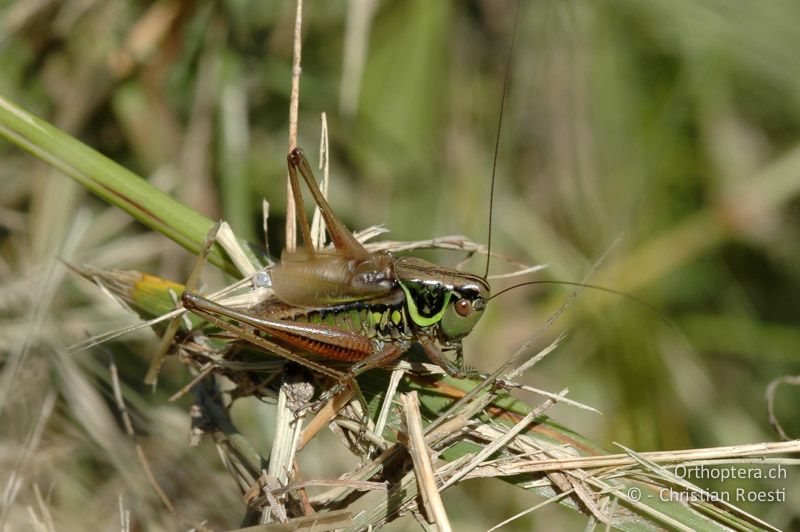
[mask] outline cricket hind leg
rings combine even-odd
[[[336,216],[319,188],[310,165],[307,160],[302,149],[296,147],[288,154],[287,159],[292,192],[295,202],[298,206],[298,215],[306,251],[310,256],[314,254],[307,215],[306,215],[298,178],[298,171],[303,178],[323,216],[327,230],[336,249],[354,258],[364,258],[370,255],[363,246]]]

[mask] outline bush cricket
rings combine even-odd
[[[484,277],[441,266],[416,257],[395,257],[387,251],[369,252],[338,219],[319,189],[310,166],[301,149],[295,148],[287,157],[292,191],[297,208],[304,246],[296,251],[284,250],[281,262],[269,270],[274,296],[247,311],[239,311],[223,306],[190,292],[183,293],[182,302],[186,309],[253,344],[267,350],[273,342],[296,354],[292,360],[336,379],[339,383],[320,398],[327,399],[347,385],[363,400],[354,378],[367,370],[386,365],[404,354],[414,342],[419,343],[431,361],[453,377],[465,377],[461,340],[470,333],[482,315],[490,295],[490,286]],[[298,173],[303,178],[323,216],[333,244],[333,250],[315,250],[312,245],[310,227],[304,208]],[[352,364],[344,371],[335,370],[304,357],[301,353],[309,353],[323,358]],[[445,353],[456,353],[456,363],[450,362]]]

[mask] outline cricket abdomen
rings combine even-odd
[[[357,362],[376,352],[383,343],[410,340],[413,334],[410,329],[402,293],[398,291],[399,296],[395,294],[378,300],[354,302],[316,308],[308,308],[293,306],[276,299],[267,300],[251,310],[254,314],[285,324],[271,330],[268,335],[288,341],[302,349],[333,360],[348,362]],[[310,334],[306,331],[301,333],[302,323],[315,325],[320,330],[320,334]],[[291,325],[296,324],[296,331]]]

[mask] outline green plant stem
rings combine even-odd
[[[197,253],[201,247],[206,234],[214,222],[172,198],[140,177],[64,132],[0,96],[0,135],[19,147],[57,169],[106,201],[121,208],[143,224],[171,239],[192,253]],[[216,243],[209,256],[209,261],[229,273],[239,277],[239,272],[220,246]],[[259,263],[243,241],[242,247],[252,260]]]

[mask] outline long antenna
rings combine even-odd
[[[661,311],[653,305],[641,298],[625,292],[598,285],[579,282],[564,281],[556,280],[539,280],[520,283],[504,289],[492,295],[489,300],[494,299],[499,296],[517,288],[533,285],[559,285],[579,287],[600,291],[619,296],[643,306],[650,310],[670,327],[677,330],[677,326]]]
[[[517,0],[515,9],[514,22],[505,70],[498,123],[496,134],[491,177],[489,204],[488,226],[487,249],[487,257],[484,278],[488,277],[490,265],[492,240],[493,202],[499,149],[505,106],[509,83],[511,66],[517,28],[519,18],[520,0]]]

